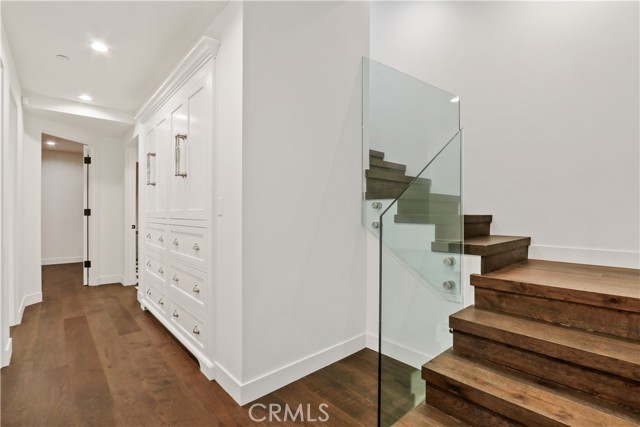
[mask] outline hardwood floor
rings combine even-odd
[[[43,302],[26,308],[22,324],[12,328],[13,346],[12,364],[0,371],[1,391],[1,426],[319,426],[332,427],[363,426],[376,426],[377,381],[377,354],[369,350],[361,351],[253,402],[267,407],[271,404],[289,404],[294,412],[301,404],[306,417],[308,404],[314,421],[283,422],[273,417],[270,423],[266,411],[259,407],[252,413],[265,421],[253,422],[249,415],[249,405],[239,406],[214,382],[208,381],[199,371],[198,365],[150,314],[141,310],[136,300],[135,289],[117,284],[94,287],[82,287],[82,264],[68,264],[43,267]],[[318,410],[320,403],[330,418],[323,423],[323,413]]]

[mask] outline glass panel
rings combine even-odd
[[[420,172],[429,161],[441,150],[444,145],[459,129],[459,104],[457,96],[370,59],[363,58],[363,173],[364,177],[363,200],[363,223],[368,230],[377,235],[380,215]]]
[[[448,329],[448,316],[462,308],[461,285],[461,241],[463,237],[463,218],[461,214],[461,132],[458,132],[415,178],[401,195],[391,203],[380,217],[380,332],[379,421],[381,426],[391,426],[424,400],[425,385],[420,375],[421,366],[451,346],[452,338]]]

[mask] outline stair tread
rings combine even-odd
[[[524,413],[537,419],[545,419],[545,424],[571,426],[633,426],[640,422],[640,418],[631,410],[593,398],[561,386],[552,387],[535,380],[531,377],[487,362],[462,356],[449,349],[423,366],[423,377],[429,382],[434,381],[435,385],[442,387],[441,381],[432,375],[444,377],[446,382],[455,383],[456,393],[468,399],[472,393],[475,398],[481,398],[484,406],[510,418],[518,420],[518,416]],[[504,403],[499,405],[496,400]]]
[[[526,260],[496,271],[480,276],[472,276],[472,285],[511,292],[594,305],[636,312],[640,312],[640,270],[538,260]]]
[[[434,407],[423,402],[394,424],[394,427],[471,427],[466,423],[459,420]]]
[[[632,341],[551,324],[539,321],[481,309],[471,306],[450,316],[450,325],[453,329],[538,353],[568,361],[577,364],[627,377],[640,382],[640,344]]]
[[[464,240],[464,253],[470,255],[487,256],[507,251],[516,247],[527,246],[530,244],[531,238],[523,236],[487,235],[489,236],[483,236],[468,238]]]
[[[420,191],[419,194],[411,193],[404,193],[402,200],[416,200],[431,201],[454,202],[458,203],[460,200],[459,196],[444,194],[432,193]],[[367,191],[365,196],[367,200],[376,199],[395,199],[402,193],[395,190],[380,190],[378,191]],[[412,191],[409,188],[408,192]]]
[[[454,224],[460,222],[460,215],[456,214],[440,214],[396,214],[396,222],[407,223],[432,224]],[[464,224],[492,222],[492,215],[464,215]]]

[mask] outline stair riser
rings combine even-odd
[[[640,396],[637,392],[640,383],[615,375],[611,375],[601,371],[570,363],[566,361],[498,342],[455,331],[454,336],[454,349],[463,355],[481,358],[523,372],[585,392],[631,408],[640,409]],[[606,365],[601,365],[601,369],[606,370]]]
[[[528,259],[528,246],[520,246],[504,252],[487,256],[483,256],[481,259],[481,273],[484,274],[492,272],[506,267],[512,264]]]
[[[481,406],[477,405],[454,394],[427,383],[425,401],[431,405],[463,421],[472,426],[479,427],[484,427],[488,426],[497,427],[518,427],[522,425],[499,415]]]
[[[451,225],[440,224],[436,226],[435,232],[435,236],[436,240],[453,240],[462,241],[463,238],[459,224]]]
[[[380,160],[384,159],[384,157],[385,153],[383,152],[371,149],[369,151],[369,155],[370,157],[379,158]]]
[[[482,288],[475,286],[475,307],[506,313],[557,324],[634,340],[640,340],[640,313],[629,312],[551,299],[534,297]]]
[[[454,201],[453,202],[439,201],[425,201],[405,199],[404,198],[398,201],[398,214],[423,214],[427,213],[432,214],[457,214],[459,211],[459,203]]]
[[[404,171],[400,169],[391,168],[383,167],[385,166],[381,166],[369,165],[369,170],[381,173],[388,173],[395,174],[401,177],[405,175]]]
[[[389,190],[403,191],[410,186],[409,184],[400,182],[390,181],[382,179],[368,178],[367,181],[367,192],[376,192],[380,191]],[[428,194],[429,192],[429,185],[425,183],[416,183],[411,186],[413,190]]]
[[[491,223],[472,223],[470,224],[466,223],[464,229],[464,234],[465,238],[477,237],[490,235],[490,229]]]
[[[391,170],[370,169],[366,171],[366,176],[368,180],[373,179],[389,180],[390,181],[404,183],[408,183],[412,182],[414,178],[406,175],[402,172],[395,171]],[[428,183],[430,181],[423,181],[424,183]]]
[[[543,415],[529,410],[512,402],[503,400],[485,392],[434,371],[428,369],[429,363],[423,367],[422,376],[427,383],[427,391],[432,385],[442,389],[451,391],[460,398],[469,401],[474,404],[522,424],[528,426],[563,427],[569,425],[560,423]],[[495,424],[489,423],[480,423],[471,421],[463,420],[477,426],[492,426]],[[444,411],[448,411],[430,401],[426,401]],[[516,400],[523,398],[523,396],[512,396]],[[458,411],[456,417],[460,418],[460,413],[465,411]],[[521,425],[512,422],[506,425]]]

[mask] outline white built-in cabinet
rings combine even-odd
[[[138,297],[142,308],[151,312],[200,362],[201,371],[210,379],[214,377],[215,343],[215,289],[213,281],[214,256],[212,211],[215,190],[214,183],[214,96],[215,58],[220,42],[204,37],[136,116],[140,129],[140,175],[142,212],[139,251],[139,263],[140,275]]]

